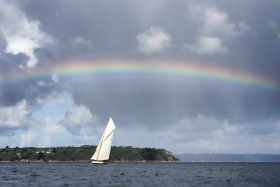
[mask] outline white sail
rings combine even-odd
[[[102,137],[97,147],[95,152],[91,158],[91,160],[97,160],[98,153],[99,153],[102,142],[103,136]]]
[[[110,153],[111,149],[111,147],[113,136],[113,132],[102,144],[102,145],[98,158],[98,160],[109,160]]]
[[[105,130],[101,139],[96,149],[96,150],[91,159],[94,160],[98,160],[102,161],[104,160],[108,160],[110,155],[111,147],[113,136],[114,130],[116,127],[112,119],[110,117],[109,121],[106,126]]]
[[[112,119],[110,118],[104,133],[103,137],[103,141],[105,141],[112,132],[113,134],[113,132],[116,127]]]

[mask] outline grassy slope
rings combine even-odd
[[[54,147],[46,148],[37,148],[33,147],[19,148],[4,148],[0,149],[0,161],[19,161],[23,159],[33,160],[37,160],[41,158],[46,161],[52,160],[63,161],[72,161],[85,160],[89,160],[95,151],[96,146],[90,146],[86,145],[79,147],[60,147],[52,148]],[[121,146],[119,147],[113,146],[111,150],[110,159],[112,161],[180,161],[174,157],[171,153],[163,149],[147,148],[133,148],[130,146],[125,147]],[[45,151],[45,153],[41,153],[39,154],[35,151]],[[46,153],[50,149],[51,149],[51,153]],[[17,153],[20,153],[20,159]]]

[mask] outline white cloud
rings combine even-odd
[[[280,31],[277,35],[277,39],[280,40]]]
[[[79,145],[90,144],[90,145],[94,144],[95,141],[96,145],[99,143],[95,140],[98,140],[98,138],[100,139],[102,135],[102,134],[99,135],[101,136],[96,138],[96,137],[92,135],[90,136],[91,135],[76,136],[77,137],[73,138],[73,142],[75,142],[75,144],[81,144]]]
[[[7,45],[4,52],[9,53],[16,55],[16,54],[23,53],[29,57],[29,61],[27,63],[27,67],[33,67],[37,62],[36,56],[34,54],[34,49],[42,47],[48,44],[52,43],[52,39],[49,35],[45,33],[40,30],[40,25],[41,25],[39,21],[32,21],[28,20],[24,13],[17,7],[12,3],[5,3],[5,1],[0,1],[0,10],[2,19],[0,19],[0,29],[5,37],[7,42]]]
[[[41,124],[28,131],[20,132],[17,133],[22,133],[20,136],[20,147],[28,147],[33,146],[44,147],[57,146],[57,142],[59,142],[58,146],[59,145],[64,145],[62,144],[66,142],[64,141],[68,141],[68,144],[65,145],[69,145],[72,143],[69,139],[69,134],[64,128],[60,126],[57,119],[54,119],[50,117],[46,117],[45,121],[38,122]]]
[[[37,83],[38,85],[43,87],[47,85],[47,83],[43,81],[38,81]]]
[[[99,139],[104,131],[105,123],[100,128],[98,125],[98,120],[97,116],[91,114],[88,108],[82,105],[80,106],[75,106],[69,94],[62,94],[60,95],[55,95],[46,99],[42,99],[38,98],[36,99],[40,107],[38,105],[30,107],[24,100],[13,107],[6,107],[0,108],[0,144],[3,146],[16,146],[20,145],[20,147],[35,146],[40,147],[59,146],[63,146],[73,145],[78,146],[88,144],[97,144]],[[71,109],[69,115],[63,115],[64,111],[68,110]]]
[[[179,119],[169,126],[167,126],[158,131],[150,131],[144,128],[140,128],[136,130],[131,130],[120,128],[116,129],[116,134],[114,138],[113,144],[120,145],[125,145],[139,146],[148,145],[148,147],[164,148],[171,151],[176,154],[187,153],[237,153],[235,154],[244,153],[279,153],[280,145],[280,121],[269,120],[257,123],[245,124],[232,123],[226,119],[222,120],[212,117],[199,114],[194,118],[187,118]],[[267,130],[269,128],[269,132],[263,132]]]
[[[149,53],[147,54],[161,51],[164,49],[168,47],[170,47],[171,37],[165,30],[165,29],[158,27],[151,27],[150,30],[147,31],[143,33],[138,34],[137,38],[138,44],[138,52]]]
[[[137,129],[137,131],[133,130],[130,131],[126,129],[118,129],[114,138],[114,143],[118,145],[127,145],[138,146],[140,147],[146,144],[150,147],[164,148],[171,151],[175,154],[192,152],[195,153],[199,151],[205,152],[216,153],[221,150],[225,150],[224,152],[232,150],[231,146],[235,146],[235,138],[239,142],[238,138],[243,137],[246,129],[244,126],[231,124],[226,120],[217,120],[217,119],[205,116],[199,114],[196,118],[192,119],[187,118],[181,119],[175,122],[171,125],[164,128],[159,131],[148,131],[147,129],[141,128]],[[240,150],[236,150],[237,153]],[[227,150],[224,148],[228,148]]]
[[[35,120],[32,115],[32,111],[30,110],[29,109],[25,100],[23,100],[15,106],[7,107],[1,107],[0,110],[0,127],[1,131],[0,135],[3,134],[8,134],[13,130],[23,128],[28,128],[35,125]]]
[[[90,40],[86,40],[85,38],[81,36],[77,36],[76,38],[72,39],[70,39],[70,41],[71,45],[74,50],[83,49],[91,49],[92,47],[92,42]]]
[[[58,116],[61,114],[55,113],[50,113],[44,109],[43,109],[47,115],[43,120],[41,119],[38,120],[38,122],[40,124],[28,131],[19,131],[16,133],[21,133],[20,138],[20,147],[32,146],[47,147],[52,146],[71,145],[75,145],[94,144],[95,140],[97,140],[95,134],[101,132],[95,125],[97,121],[97,117],[91,115],[88,108],[84,106],[75,106],[71,108],[71,112],[66,112],[65,116]],[[59,102],[53,102],[52,108],[58,107],[60,106]],[[52,97],[53,101],[57,101],[58,100]],[[48,116],[49,114],[52,116]]]
[[[275,33],[276,32],[277,37],[275,38],[278,40],[280,40],[280,39],[279,24],[277,22],[273,21],[269,21],[267,24],[268,28],[272,29]]]
[[[194,5],[189,7],[190,11],[193,18],[201,25],[198,31],[198,39],[196,43],[192,45],[188,44],[184,47],[200,55],[223,54],[229,50],[222,44],[225,40],[229,40],[233,37],[241,33],[250,30],[250,27],[246,23],[242,21],[237,24],[229,21],[229,17],[227,13],[219,10],[216,6],[208,5],[209,6],[203,5]]]
[[[97,116],[92,116],[92,115],[89,110],[86,106],[80,105],[81,106],[77,106],[70,111],[65,112],[65,115],[60,119],[59,123],[70,132],[73,134],[78,134],[82,131],[85,130],[85,132],[93,128],[93,124],[97,122],[98,120]]]
[[[223,12],[219,12],[216,7],[209,7],[207,8],[206,8],[202,11],[205,13],[202,18],[202,21],[204,21],[204,33],[209,34],[218,34],[224,36],[228,36],[235,35],[236,31],[235,32],[236,25],[233,23],[228,22],[228,16],[227,14]]]
[[[227,52],[228,51],[226,47],[223,44],[222,46],[222,41],[220,38],[208,37],[201,37],[197,42],[196,44],[192,45],[185,45],[185,47],[194,52],[200,55],[205,55],[218,54],[222,54]]]
[[[31,130],[29,131],[25,134],[21,134],[20,139],[20,147],[28,147],[32,146],[32,142],[37,139],[38,141],[38,133],[34,132],[36,131]]]
[[[241,31],[245,31],[249,29],[249,28],[245,22],[239,22],[239,24],[238,25],[234,23],[229,21],[229,17],[227,13],[219,10],[216,6],[194,5],[195,6],[190,6],[190,11],[195,20],[198,20],[202,26],[200,31],[203,35],[214,36],[218,36],[223,38],[227,38],[233,36],[237,34]]]
[[[271,22],[270,20],[267,24],[268,27],[274,30],[277,30],[279,28],[279,24],[276,22],[271,20]]]
[[[55,75],[52,75],[52,80],[56,83],[57,83],[59,79],[57,75],[53,74]]]
[[[246,129],[247,127],[241,125],[235,124],[230,124],[228,120],[218,120],[214,118],[209,117],[198,114],[197,118],[191,119],[186,118],[184,119],[179,120],[179,122],[175,123],[176,128],[173,129],[178,133],[182,133],[203,134],[208,134],[211,136],[197,136],[200,140],[203,139],[208,139],[208,137],[215,138],[213,139],[217,138],[216,134],[222,134],[228,136],[228,135],[232,136],[241,135],[245,133],[248,129]],[[194,139],[188,139],[191,141]]]
[[[76,106],[71,109],[71,111],[69,111],[65,112],[64,116],[59,117],[58,119],[58,123],[60,127],[65,129],[73,135],[72,142],[76,145],[81,145],[98,143],[98,139],[101,138],[104,126],[101,128],[97,126],[98,122],[98,119],[96,115],[92,115],[89,110],[86,106],[80,105],[81,106]]]
[[[276,153],[275,150],[279,149],[280,138],[279,137],[280,134],[279,121],[264,121],[259,124],[235,124],[231,123],[227,120],[220,120],[208,117],[202,115],[198,115],[197,118],[191,119],[186,118],[174,123],[171,127],[167,127],[164,131],[153,135],[156,138],[160,138],[169,143],[172,151],[179,153],[185,153],[189,152],[194,153],[217,153],[221,152],[226,153],[260,153],[259,149],[268,153]],[[268,128],[270,132],[262,132]],[[269,144],[272,147],[268,147]]]
[[[66,104],[66,101],[64,99],[60,99],[56,102],[58,102],[58,104],[62,106]]]
[[[247,22],[239,22],[238,27],[239,27],[241,31],[246,32],[244,31],[249,31],[250,29],[250,27],[245,23]]]

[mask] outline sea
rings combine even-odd
[[[168,186],[176,187],[177,186],[184,186],[188,187],[197,186],[240,186],[244,187],[273,186],[280,186],[280,163],[191,163],[148,162],[144,163],[128,162],[112,162],[102,165],[94,165],[88,162],[46,162],[38,163],[0,162],[0,187],[34,186],[38,187],[43,186],[76,186],[80,187],[87,186],[115,187],[128,186],[142,187],[157,186],[163,187]]]

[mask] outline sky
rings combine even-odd
[[[133,1],[83,0],[79,1],[67,0],[56,1],[16,0],[0,0],[0,147],[27,147],[31,146],[42,147],[97,145],[108,121],[111,116],[116,126],[113,145],[123,146],[165,148],[175,154],[190,153],[230,153],[234,154],[261,153],[280,154],[280,2],[275,0],[267,1],[257,0],[237,1],[209,0],[196,1],[192,0],[140,0]]]

